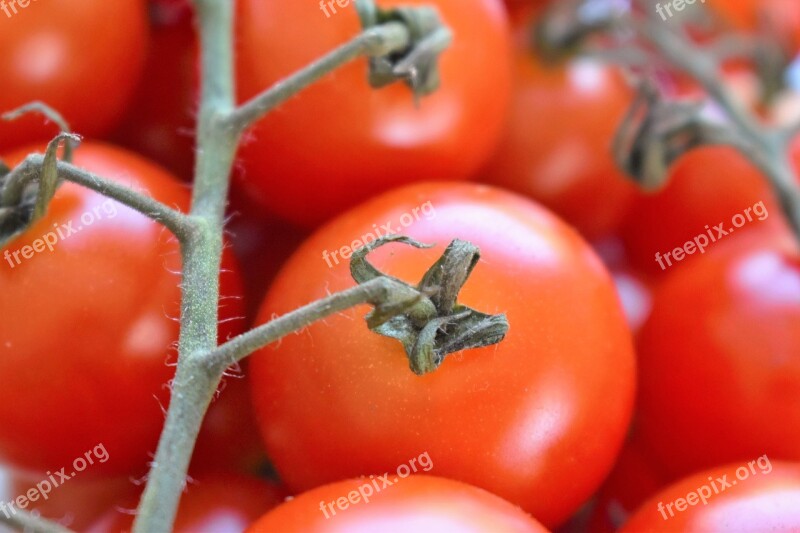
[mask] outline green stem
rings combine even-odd
[[[306,325],[308,321],[374,298],[373,289],[379,294],[386,288],[378,284],[337,295],[306,307],[276,325],[271,325],[223,349],[217,350],[217,331],[219,288],[219,272],[222,251],[224,211],[234,157],[243,129],[274,107],[297,93],[314,81],[356,57],[402,51],[409,46],[409,31],[397,23],[388,23],[370,30],[284,81],[277,84],[240,108],[235,108],[233,76],[233,4],[227,1],[211,0],[195,0],[201,41],[202,89],[198,125],[196,174],[190,216],[195,229],[182,243],[183,266],[181,324],[178,364],[167,417],[134,525],[134,533],[171,531],[185,481],[192,452],[204,416],[232,352],[240,359],[270,341]]]

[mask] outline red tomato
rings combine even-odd
[[[743,156],[729,147],[705,147],[688,153],[675,163],[666,186],[663,190],[650,196],[642,196],[628,214],[622,233],[632,260],[637,266],[655,275],[683,267],[705,254],[698,250],[678,261],[673,260],[674,250],[710,231],[715,240],[720,234],[713,228],[722,222],[724,231],[735,230],[737,234],[757,228],[782,225],[780,210],[766,179]],[[733,227],[733,217],[745,216],[749,208],[751,219],[738,228]],[[708,246],[716,246],[708,237]],[[671,254],[669,258],[663,258],[667,253]],[[761,206],[753,207],[762,202]]]
[[[241,475],[221,474],[201,479],[189,484],[181,500],[173,530],[174,533],[241,533],[245,528],[259,517],[283,501],[284,495],[282,489],[261,479]],[[131,531],[134,517],[130,512],[121,512],[118,508],[110,511],[91,528],[88,533],[118,533]],[[136,499],[130,502],[129,508],[136,508]]]
[[[653,533],[682,531],[697,533],[762,533],[768,531],[790,532],[800,530],[800,465],[792,463],[771,462],[767,456],[761,455],[742,462],[695,474],[667,488],[647,501],[622,529],[619,533]]]
[[[476,310],[507,313],[511,331],[500,344],[451,356],[438,370],[422,377],[413,375],[401,343],[370,332],[363,321],[366,305],[332,316],[259,352],[251,361],[253,396],[269,456],[289,488],[299,491],[343,478],[392,470],[423,452],[428,452],[435,465],[432,473],[480,486],[520,506],[548,526],[561,522],[587,498],[608,472],[624,436],[632,405],[634,365],[630,336],[609,275],[589,246],[571,229],[535,203],[504,191],[480,185],[421,184],[389,192],[341,216],[310,237],[283,267],[261,308],[260,322],[353,285],[346,257],[354,240],[364,240],[380,224],[437,247],[426,251],[392,244],[369,255],[372,263],[382,271],[416,284],[454,237],[469,241],[480,247],[482,259],[461,292],[460,301]]]
[[[415,475],[395,482],[390,486],[383,485],[383,481],[364,478],[347,480],[317,488],[292,499],[265,515],[248,529],[247,533],[308,533],[334,531],[400,533],[414,530],[437,531],[481,532],[490,531],[544,533],[549,531],[517,507],[488,492],[466,484],[446,479],[420,475]]]
[[[496,144],[507,107],[510,86],[509,31],[501,0],[388,0],[381,6],[434,4],[454,34],[454,43],[441,57],[441,89],[416,105],[409,88],[400,83],[375,91],[366,82],[366,61],[357,61],[302,92],[257,124],[241,151],[244,169],[242,184],[272,212],[300,225],[314,226],[373,195],[399,185],[422,180],[463,180],[475,174]],[[331,17],[326,17],[319,2],[239,0],[239,20],[238,79],[241,99],[249,98],[359,34],[361,29],[352,0],[325,3]]]
[[[107,132],[121,116],[141,73],[147,42],[146,2],[142,0],[77,0],[49,2],[30,2],[26,8],[9,0],[0,5],[0,75],[3,81],[0,93],[0,113],[13,109],[34,100],[41,100],[60,111],[69,122],[73,131],[86,136],[96,136]],[[0,122],[0,149],[52,138],[58,131],[56,126],[44,127],[42,117],[32,116],[10,123]]]
[[[640,394],[638,425],[645,443],[670,475],[677,476],[727,462],[748,459],[765,453],[776,459],[800,460],[800,336],[800,261],[796,244],[754,232],[738,240],[721,243],[701,259],[675,270],[656,294],[653,311],[639,336]]]
[[[0,251],[0,340],[0,374],[4,379],[0,392],[0,424],[15,430],[0,432],[0,457],[19,468],[56,472],[64,466],[68,475],[75,461],[101,444],[109,455],[104,462],[97,457],[83,474],[141,473],[156,445],[168,400],[167,383],[174,374],[180,298],[180,256],[178,243],[163,227],[142,215],[87,189],[65,182],[58,190],[46,216]],[[190,199],[185,186],[159,167],[131,153],[107,145],[87,143],[76,149],[75,164],[103,176],[145,191],[163,203],[186,210]],[[221,320],[241,318],[240,282],[232,256],[226,258],[222,280]],[[220,338],[224,339],[240,330],[241,321],[227,320],[221,328]],[[12,154],[5,160],[15,165],[32,149]]]
[[[520,192],[540,201],[573,224],[585,235],[592,238],[603,236],[615,229],[634,196],[635,188],[616,166],[611,153],[611,140],[631,100],[630,92],[620,77],[612,68],[590,60],[575,60],[563,67],[547,67],[538,63],[530,51],[521,50],[516,61],[516,86],[512,102],[511,118],[499,149],[486,170],[486,177],[489,182]]]

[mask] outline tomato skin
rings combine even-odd
[[[548,67],[537,62],[531,51],[520,51],[516,59],[516,84],[512,104],[511,118],[500,146],[485,172],[487,182],[517,191],[541,202],[573,224],[586,236],[592,238],[605,236],[618,226],[627,207],[636,195],[634,187],[615,165],[611,152],[611,140],[631,100],[631,95],[618,73],[611,68],[589,60],[575,60],[562,67]]]
[[[4,376],[0,394],[0,423],[14,428],[14,432],[0,432],[0,454],[4,461],[18,468],[41,472],[66,467],[101,443],[110,455],[106,462],[94,462],[80,476],[145,473],[149,452],[154,451],[164,420],[161,405],[168,406],[167,382],[173,377],[176,355],[173,344],[178,338],[180,303],[180,256],[178,242],[159,224],[94,192],[67,182],[60,187],[45,217],[0,251],[0,317],[0,376]],[[189,203],[188,189],[167,172],[134,154],[108,145],[86,142],[75,152],[75,164],[102,176],[145,191],[163,203],[185,211]],[[225,255],[220,292],[227,297],[221,306],[221,320],[242,317],[241,284],[233,257]],[[64,224],[79,230],[57,241],[50,252],[47,248],[27,259],[19,251]],[[241,321],[229,320],[219,328],[222,340],[240,331]],[[24,149],[3,159],[14,165],[33,149]],[[81,219],[89,213],[96,217],[91,225]]]
[[[307,533],[329,531],[351,531],[356,532],[379,531],[387,533],[406,532],[423,526],[428,530],[470,532],[490,531],[544,533],[549,531],[517,507],[486,491],[452,480],[424,475],[412,475],[371,496],[366,492],[371,480],[366,478],[346,480],[316,488],[294,498],[266,514],[248,529],[247,533],[287,532]],[[320,509],[324,504],[342,498],[346,499],[355,491],[357,498],[351,498],[346,508]],[[363,500],[359,488],[367,495],[368,500]]]
[[[218,474],[205,477],[190,483],[182,497],[173,529],[174,533],[197,533],[202,532],[225,533],[239,533],[264,513],[281,503],[285,495],[280,487],[260,479],[248,476],[229,474]],[[88,533],[116,533],[132,531],[134,517],[129,513],[124,513],[117,509],[112,509],[89,529]],[[137,500],[131,500],[126,508],[135,508]]]
[[[433,474],[464,481],[486,489],[522,507],[547,526],[563,521],[589,496],[609,470],[625,434],[632,405],[634,369],[631,339],[610,279],[598,258],[579,236],[545,209],[517,195],[482,185],[422,184],[392,191],[345,214],[312,235],[288,261],[271,288],[260,313],[259,322],[353,285],[346,261],[329,268],[321,252],[340,248],[372,230],[374,224],[393,223],[429,201],[436,215],[422,217],[401,232],[423,242],[437,243],[432,250],[417,250],[391,244],[369,256],[376,268],[416,284],[453,238],[466,239],[481,248],[482,260],[461,292],[460,302],[479,310],[506,313],[511,329],[501,344],[449,357],[438,370],[421,378],[412,374],[400,343],[369,332],[363,321],[366,305],[331,317],[256,354],[251,361],[253,396],[267,450],[282,478],[292,490],[299,491],[339,479],[388,470],[427,450],[435,465]]]
[[[800,350],[800,258],[795,244],[771,234],[752,233],[748,236],[719,245],[701,259],[673,272],[657,293],[652,313],[640,334],[638,348],[640,371],[638,421],[643,440],[652,452],[654,458],[672,478],[723,463],[750,459],[765,453],[776,459],[800,460],[800,360],[796,357]]]
[[[645,531],[652,533],[683,531],[701,533],[761,533],[767,531],[800,531],[800,465],[762,459],[763,455],[750,458],[744,462],[731,464],[695,474],[668,487],[644,503],[635,515],[620,529],[619,533],[639,533]],[[670,516],[669,509],[665,507],[663,512],[667,519],[658,510],[659,502],[665,506],[696,491],[705,485],[711,494],[703,505],[702,500],[680,512],[673,506],[674,516]],[[716,481],[723,476],[727,476],[726,481],[736,483],[715,494],[709,479],[720,488],[724,485]],[[747,478],[737,479],[736,472],[741,466],[747,470]],[[754,473],[748,466],[749,461],[759,461],[753,465]]]
[[[689,255],[679,262],[672,261],[672,267],[663,259],[661,265],[656,260],[656,253],[665,254],[706,232],[706,225],[710,228],[724,221],[724,229],[730,229],[732,218],[762,201],[768,216],[754,214],[751,221],[734,230],[738,233],[724,238],[731,239],[758,228],[783,228],[779,207],[765,177],[740,154],[728,147],[704,147],[687,153],[674,164],[664,190],[639,198],[628,214],[622,232],[632,262],[645,271],[662,277],[665,272],[682,268],[704,256],[700,253]],[[794,149],[793,158],[797,161],[800,151]]]
[[[506,15],[501,0],[388,0],[381,7],[401,5],[435,5],[454,34],[454,44],[441,56],[441,88],[416,105],[409,88],[400,82],[376,91],[368,86],[364,59],[343,67],[285,103],[253,128],[240,152],[244,170],[239,183],[273,213],[301,226],[312,227],[373,195],[407,183],[429,180],[463,180],[476,174],[496,144],[506,113],[510,88],[509,33]],[[356,36],[361,30],[353,2],[327,19],[317,2],[264,2],[260,0],[239,0],[239,39],[238,62],[240,100],[247,99]]]
[[[121,116],[141,73],[148,40],[146,2],[142,0],[77,0],[66,2],[33,2],[9,18],[0,13],[0,79],[4,80],[0,95],[0,112],[8,111],[34,100],[40,100],[61,112],[75,132],[85,136],[98,136],[107,132]],[[41,116],[31,116],[9,123],[0,121],[0,150],[54,137],[58,130],[54,125],[44,125]]]

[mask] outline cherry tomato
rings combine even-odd
[[[109,454],[104,462],[96,453],[81,475],[142,473],[157,442],[169,397],[167,385],[174,373],[180,304],[180,256],[178,243],[161,225],[97,193],[66,182],[58,190],[45,216],[0,250],[0,340],[0,376],[4,376],[0,394],[0,424],[14,430],[0,432],[0,456],[11,465],[40,472],[64,470],[69,475],[75,462],[100,445]],[[107,145],[86,142],[76,150],[75,163],[82,168],[148,193],[161,202],[182,209],[188,208],[189,196],[186,187],[162,169],[132,153]],[[221,277],[222,289],[220,338],[225,339],[241,330],[240,280],[232,256],[228,256]],[[19,162],[30,150],[21,150],[3,159],[12,164]]]
[[[441,89],[416,105],[409,88],[400,83],[378,90],[368,87],[365,61],[358,60],[320,81],[283,105],[253,128],[241,151],[244,170],[240,183],[272,212],[296,224],[312,227],[373,195],[399,185],[422,180],[463,180],[475,174],[496,144],[507,109],[511,72],[508,54],[510,43],[506,16],[501,0],[389,0],[381,6],[433,4],[455,36],[452,46],[441,56]],[[353,2],[264,2],[260,0],[239,0],[238,80],[241,100],[258,93],[356,36],[361,30]]]
[[[739,153],[728,147],[704,147],[690,152],[679,159],[670,171],[670,176],[664,189],[650,196],[641,196],[630,211],[622,231],[632,262],[647,272],[661,275],[668,271],[681,268],[703,256],[707,247],[716,245],[710,238],[732,238],[756,228],[779,227],[783,224],[775,198],[765,178]],[[675,249],[684,247],[687,242],[693,242],[697,236],[700,242],[694,244],[696,250],[690,254],[682,254],[684,259],[674,260]],[[740,227],[734,227],[733,218],[745,216],[745,221]],[[715,229],[721,222],[723,231],[730,235],[725,236]],[[708,244],[698,249],[708,239]],[[711,230],[707,239],[703,238]]]
[[[142,0],[71,0],[67,2],[30,2],[24,9],[19,2],[5,1],[0,8],[0,76],[3,81],[0,93],[0,112],[8,111],[34,100],[41,100],[61,112],[75,132],[87,136],[96,136],[106,133],[120,117],[132,94],[142,69],[147,43],[147,23],[146,2]],[[47,140],[59,132],[55,126],[44,127],[42,117],[32,116],[10,123],[0,122],[0,150],[37,140]]]
[[[470,532],[493,531],[543,533],[549,531],[517,507],[488,492],[463,483],[431,476],[414,475],[397,481],[390,486],[384,486],[382,481],[373,483],[374,478],[350,479],[317,488],[294,498],[266,514],[248,529],[248,533],[280,532],[285,533],[307,533],[329,531],[379,531],[387,533],[402,533],[422,527],[426,530]]]
[[[765,453],[776,459],[800,460],[800,361],[796,356],[800,351],[800,261],[796,244],[773,235],[753,232],[736,240],[718,244],[701,259],[675,270],[656,294],[653,310],[639,337],[640,389],[638,425],[644,441],[666,473],[674,477],[727,462],[748,459]]]
[[[199,479],[189,484],[181,500],[173,530],[176,533],[241,533],[246,527],[265,513],[282,502],[284,498],[283,490],[272,484],[257,478],[239,475],[221,474]],[[88,533],[118,533],[131,531],[134,517],[130,512],[122,512],[118,509],[112,509],[90,529]],[[136,508],[136,500],[131,500],[128,509]]]
[[[152,31],[151,43],[142,78],[125,117],[112,136],[115,142],[140,153],[165,166],[179,177],[191,180],[194,161],[194,145],[195,115],[197,104],[198,71],[197,64],[198,52],[192,20],[188,6],[175,2],[167,2],[163,4],[157,4],[154,10],[156,22]]]
[[[620,533],[654,533],[683,531],[701,533],[762,533],[768,531],[800,531],[800,465],[793,463],[772,462],[768,456],[762,455],[739,463],[716,468],[693,475],[665,489],[647,501],[620,531]]]
[[[708,5],[723,21],[737,31],[759,32],[766,33],[779,40],[786,48],[787,53],[794,54],[800,49],[800,4],[793,0],[739,0],[732,2],[725,0],[708,0]]]
[[[515,82],[512,100],[512,112],[499,148],[485,171],[486,181],[514,190],[538,200],[573,224],[585,235],[591,238],[604,237],[616,228],[635,194],[635,188],[617,168],[612,155],[612,139],[632,100],[632,94],[619,73],[612,68],[592,60],[574,60],[562,66],[546,66],[536,59],[527,39],[519,37],[515,54]],[[527,36],[531,19],[526,17],[517,27],[518,34]]]
[[[289,488],[298,491],[348,477],[387,471],[426,451],[435,464],[432,474],[472,483],[515,503],[549,526],[567,518],[594,490],[609,471],[624,436],[632,405],[634,366],[630,334],[608,273],[588,245],[573,231],[541,206],[511,193],[480,185],[421,184],[389,192],[341,216],[311,236],[287,262],[268,293],[259,317],[260,323],[327,295],[353,286],[346,257],[354,240],[374,238],[378,225],[437,246],[428,251],[392,244],[369,255],[378,269],[415,284],[455,237],[478,245],[483,257],[460,294],[460,302],[476,310],[506,313],[511,327],[502,343],[449,357],[439,369],[420,378],[412,373],[401,343],[370,332],[364,322],[365,306],[340,313],[260,351],[251,361],[253,396],[268,454]]]

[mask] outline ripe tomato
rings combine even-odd
[[[515,82],[512,100],[512,111],[500,146],[485,171],[487,181],[532,197],[554,210],[590,238],[603,237],[616,228],[635,194],[635,188],[616,166],[612,156],[612,139],[632,99],[632,93],[619,74],[613,68],[591,60],[574,60],[563,66],[546,66],[536,59],[526,40],[519,37],[515,56]],[[518,25],[518,33],[527,35],[530,18]]]
[[[490,531],[544,533],[549,531],[517,507],[488,492],[466,484],[442,478],[414,474],[387,487],[368,478],[346,480],[317,488],[292,499],[263,516],[246,531],[250,533],[307,533],[329,531],[379,531],[387,533],[402,533],[422,527],[426,530],[470,532]]]
[[[188,6],[174,2],[156,5],[154,9],[156,20],[152,33],[152,43],[148,54],[143,76],[126,115],[112,136],[115,142],[136,151],[165,166],[179,177],[190,180],[192,176],[194,157],[194,134],[198,79],[196,39]]]
[[[482,259],[461,292],[460,301],[476,310],[506,313],[511,329],[499,345],[465,351],[446,360],[438,370],[420,378],[412,373],[401,343],[370,332],[363,321],[366,305],[340,313],[260,351],[251,361],[253,396],[268,453],[286,484],[296,492],[352,476],[389,471],[422,452],[429,452],[435,466],[432,473],[478,485],[520,506],[548,526],[564,520],[592,493],[610,468],[624,436],[632,405],[634,365],[630,334],[608,273],[588,245],[572,230],[539,205],[507,192],[480,185],[421,184],[389,192],[341,216],[311,236],[287,262],[268,293],[260,314],[260,323],[336,291],[354,286],[347,262],[337,255],[380,225],[437,246],[427,251],[392,244],[369,255],[376,268],[416,284],[454,237],[469,241],[480,247]]]
[[[657,193],[639,198],[628,214],[622,231],[632,262],[649,273],[662,274],[668,270],[683,268],[690,262],[696,260],[705,253],[693,253],[678,261],[663,259],[665,253],[670,253],[710,230],[715,240],[719,234],[713,227],[723,222],[723,230],[730,233],[735,230],[737,237],[743,232],[755,229],[782,225],[779,207],[765,178],[739,153],[728,147],[704,147],[687,153],[675,163],[665,188]],[[732,221],[735,216],[744,214],[747,209],[751,210],[751,219],[738,228],[733,227]],[[708,246],[717,246],[709,237]],[[660,263],[657,254],[662,256]],[[760,207],[753,207],[762,202]]]
[[[260,479],[247,476],[227,474],[220,474],[203,478],[189,484],[181,500],[173,530],[174,533],[241,533],[246,527],[265,513],[282,502],[284,498],[283,490],[272,484]],[[134,517],[130,512],[122,512],[118,509],[112,509],[89,529],[89,533],[118,533],[131,531]],[[135,508],[137,500],[130,500],[128,509]]]
[[[796,244],[756,232],[736,240],[719,244],[703,258],[674,271],[656,294],[653,310],[639,337],[640,395],[638,424],[644,441],[666,473],[677,476],[730,461],[745,460],[765,453],[776,459],[800,460],[800,342],[800,259]]]
[[[241,183],[272,212],[299,225],[314,226],[373,195],[399,185],[422,180],[462,180],[474,175],[496,144],[507,107],[510,87],[509,32],[501,0],[388,0],[382,6],[430,4],[436,6],[454,34],[454,43],[441,57],[441,89],[416,105],[409,88],[400,83],[378,90],[371,89],[366,82],[366,62],[357,61],[302,92],[259,123],[240,152],[244,169]],[[239,0],[238,80],[241,99],[249,98],[360,33],[360,26],[353,2],[315,2]],[[330,18],[320,9],[325,6]]]
[[[23,9],[19,3],[5,2],[0,8],[0,77],[3,81],[0,93],[0,112],[8,111],[33,100],[41,100],[61,112],[75,132],[88,136],[96,136],[107,132],[121,116],[141,73],[147,42],[146,2],[142,0],[72,0],[67,2],[32,2]],[[59,131],[52,125],[45,127],[40,116],[32,116],[10,123],[0,122],[0,150],[38,140],[47,140]]]
[[[178,243],[163,227],[140,214],[94,192],[66,182],[59,188],[46,216],[0,251],[0,377],[0,426],[14,429],[0,432],[0,457],[19,468],[57,472],[63,466],[69,474],[74,461],[101,444],[108,453],[107,461],[97,460],[82,474],[141,473],[155,447],[164,419],[162,409],[168,402],[167,383],[173,375],[176,356],[173,346],[178,337],[180,253]],[[161,202],[186,210],[190,198],[185,186],[163,170],[140,157],[109,145],[85,143],[76,150],[75,164],[100,175],[146,191]],[[240,282],[233,258],[228,256],[221,277],[222,287],[221,320],[241,317]],[[222,340],[239,331],[241,322],[227,320],[219,330]],[[31,150],[22,150],[4,159],[14,165]]]
[[[665,489],[647,501],[622,529],[619,533],[663,533],[679,531],[702,533],[762,533],[768,531],[800,531],[800,465],[793,463],[771,462],[768,456],[761,455],[736,464],[732,464],[695,474]]]

